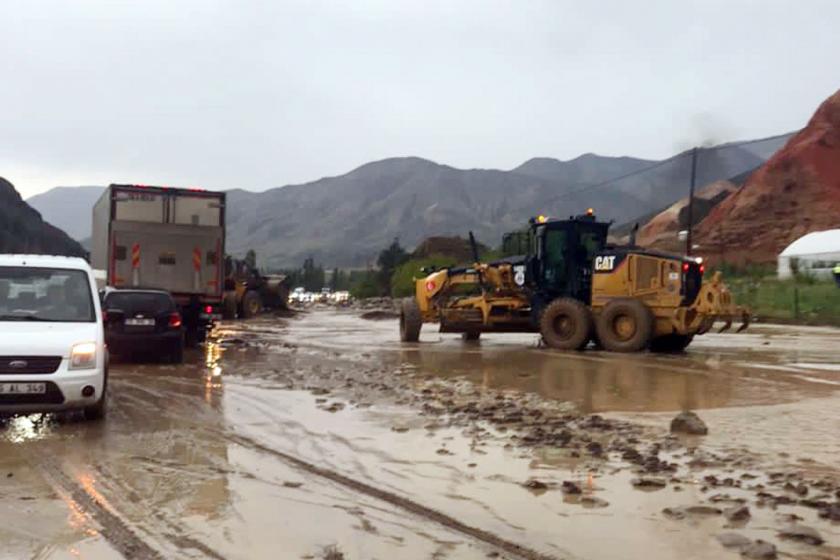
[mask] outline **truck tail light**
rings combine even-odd
[[[212,314],[213,310],[213,308],[211,305],[207,305],[206,307],[205,305],[204,312],[207,314]]]
[[[182,319],[180,313],[174,312],[169,317],[168,326],[171,328],[177,328],[181,327],[182,323]]]

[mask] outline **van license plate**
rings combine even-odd
[[[125,324],[129,326],[152,326],[155,324],[155,320],[150,318],[139,319],[135,318],[130,318],[125,320]]]
[[[0,383],[0,394],[10,395],[19,394],[42,394],[46,393],[46,383]]]

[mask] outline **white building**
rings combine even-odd
[[[780,279],[791,278],[795,269],[801,273],[823,278],[831,278],[833,267],[840,262],[840,229],[829,230],[809,233],[793,242],[778,255],[777,274]]]

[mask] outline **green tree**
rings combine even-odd
[[[253,249],[249,249],[245,256],[244,261],[251,269],[256,269],[257,265],[257,259],[255,251]]]
[[[398,238],[394,238],[391,244],[385,249],[381,251],[376,262],[379,268],[378,280],[380,289],[380,295],[389,295],[391,292],[391,278],[398,267],[408,261],[410,256],[401,246]]]

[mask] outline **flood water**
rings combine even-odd
[[[36,415],[5,420],[0,434],[0,558],[219,558],[232,559],[321,558],[332,545],[347,558],[484,558],[500,551],[451,527],[372,496],[289,461],[287,457],[368,484],[554,558],[738,558],[714,541],[726,522],[719,517],[674,521],[662,518],[661,509],[704,501],[700,484],[643,493],[630,485],[631,472],[572,459],[550,448],[535,450],[507,445],[509,435],[490,429],[481,437],[461,427],[449,427],[424,414],[405,396],[413,383],[436,381],[524,395],[661,429],[678,410],[696,409],[711,428],[702,445],[712,451],[737,448],[750,455],[752,468],[799,468],[833,476],[840,450],[840,369],[836,355],[840,330],[756,326],[749,334],[705,336],[681,356],[617,355],[593,351],[565,355],[539,347],[535,335],[491,335],[469,344],[424,328],[420,344],[400,345],[395,321],[366,321],[349,312],[316,311],[288,320],[265,319],[222,325],[217,342],[190,354],[183,366],[126,363],[112,366],[110,415],[102,425]],[[817,527],[827,542],[817,550],[801,543],[780,543],[775,534],[783,509],[753,508],[753,518],[741,533],[775,542],[785,554],[839,556],[840,529],[805,511],[805,522]],[[557,490],[533,492],[521,483],[535,477],[550,484],[573,481],[610,505],[595,508]],[[384,386],[375,394],[359,387],[373,379]]]

